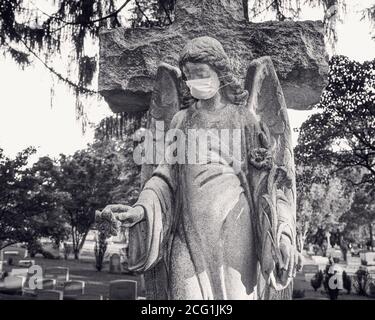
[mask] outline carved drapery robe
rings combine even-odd
[[[249,157],[250,151],[257,148],[257,135],[259,130],[259,124],[254,115],[245,107],[230,104],[219,110],[209,111],[199,109],[194,105],[187,109],[179,111],[172,120],[171,127],[179,129],[187,136],[190,129],[216,130],[225,129],[230,131],[230,143],[226,146],[230,156],[211,147],[207,148],[209,156],[216,160],[203,164],[160,164],[144,187],[135,206],[143,206],[145,213],[147,226],[145,230],[138,224],[130,229],[131,240],[129,269],[142,272],[148,270],[161,260],[165,263],[169,299],[256,299],[259,270],[259,255],[261,243],[257,234],[256,218],[251,199],[254,186],[251,180],[255,169],[251,164]],[[234,152],[233,137],[235,129],[240,132],[241,159],[233,159]],[[280,217],[280,224],[284,225],[284,233],[288,233],[288,224],[294,224],[286,217]],[[241,171],[234,170],[232,160],[241,162]],[[219,133],[218,138],[223,145],[227,143]],[[293,237],[292,231],[288,236]]]

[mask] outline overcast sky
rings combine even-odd
[[[70,154],[78,149],[83,148],[93,140],[93,129],[88,129],[83,136],[80,122],[76,120],[75,105],[75,98],[63,84],[57,82],[54,78],[38,61],[31,66],[22,71],[12,60],[0,56],[0,147],[4,149],[6,154],[12,157],[21,150],[29,146],[38,147],[38,153],[34,160],[38,157],[44,155],[56,157],[61,153]],[[374,2],[375,0],[350,0],[350,9],[343,26],[340,27],[339,34],[338,53],[346,55],[353,59],[360,61],[375,59],[375,40],[371,40],[370,25],[367,21],[360,21],[361,15],[358,11],[365,6]],[[109,107],[102,101],[93,99],[87,107],[88,118],[92,123],[97,123],[104,117],[110,114]],[[289,114],[292,128],[298,128],[312,111],[296,111],[290,110]],[[308,9],[302,18],[312,20],[321,18],[321,11],[317,9]],[[53,65],[58,69],[64,71],[64,61],[56,61]],[[51,108],[51,87],[55,92]],[[297,135],[294,131],[293,138],[295,144]]]

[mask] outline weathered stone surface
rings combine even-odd
[[[244,79],[247,68],[252,59],[267,55],[271,56],[282,86],[288,107],[298,109],[305,109],[319,101],[328,71],[328,60],[325,49],[322,23],[317,21],[291,22],[268,22],[259,24],[249,23],[243,19],[241,0],[221,0],[207,1],[189,0],[191,1],[179,1],[176,14],[176,20],[170,27],[147,29],[143,28],[131,29],[120,28],[102,32],[100,36],[100,59],[99,90],[114,112],[127,111],[139,111],[148,109],[155,76],[158,64],[163,61],[173,65],[177,65],[178,55],[184,44],[189,40],[196,37],[206,35],[211,36],[219,40],[228,54],[232,58],[235,72],[240,79]]]

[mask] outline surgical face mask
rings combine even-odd
[[[225,86],[220,87],[220,83],[219,79],[226,77],[227,76],[222,76],[224,77],[216,78],[211,77],[207,78],[204,78],[185,81],[190,90],[191,95],[195,98],[201,100],[206,100],[211,98],[214,97],[220,88],[224,87]]]

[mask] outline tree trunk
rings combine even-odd
[[[330,249],[332,247],[330,239],[331,235],[331,233],[332,232],[328,231],[326,233],[327,247],[327,249]]]
[[[299,247],[297,249],[302,253],[304,246],[304,244],[306,240],[307,231],[303,231],[303,233],[299,233],[298,240],[299,243],[298,244]]]
[[[72,243],[73,249],[74,259],[78,260],[79,258],[79,248],[77,236],[75,228],[72,225],[71,229],[72,239]]]
[[[75,260],[79,260],[79,255],[80,251],[78,249],[74,249],[74,258]]]

